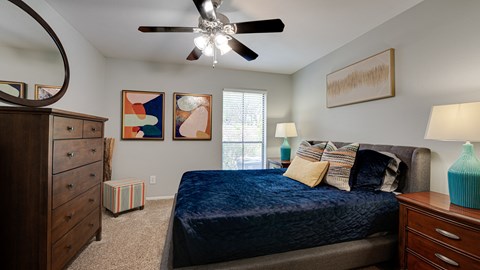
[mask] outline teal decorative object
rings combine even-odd
[[[297,133],[295,123],[278,123],[276,127],[275,137],[284,138],[283,144],[282,144],[280,149],[281,161],[290,161],[291,148],[288,142],[288,137],[296,137]]]
[[[480,209],[480,160],[475,156],[474,148],[470,141],[476,142],[480,142],[480,127],[477,122],[480,117],[480,102],[443,105],[437,105],[432,107],[425,137],[425,139],[429,139],[451,141],[467,141],[463,146],[463,150],[460,157],[448,170],[448,182],[450,202],[457,205],[470,208]]]
[[[288,142],[288,140],[285,136],[283,143],[280,148],[280,151],[281,161],[290,161],[291,153],[291,148]]]
[[[459,158],[448,170],[448,183],[450,199],[451,203],[465,207],[471,208],[480,209],[480,160],[476,157],[473,145],[468,142],[463,145],[463,150]]]

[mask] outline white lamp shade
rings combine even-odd
[[[209,41],[209,40],[208,36],[204,35],[200,36],[199,36],[194,39],[194,43],[197,48],[201,50],[204,50],[206,47]]]
[[[480,117],[480,102],[475,102],[473,103],[469,103],[445,105],[433,106],[431,112],[425,136],[425,139],[444,140],[449,141],[471,141],[480,142],[480,127],[479,123]]]
[[[284,137],[282,138],[289,137],[297,137],[297,132],[296,128],[295,123],[277,123],[275,135],[275,137]]]

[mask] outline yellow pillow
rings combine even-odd
[[[283,175],[290,178],[300,182],[308,186],[313,187],[319,184],[322,180],[326,172],[328,171],[329,163],[328,161],[315,161],[315,162],[304,159],[296,155],[287,170]]]

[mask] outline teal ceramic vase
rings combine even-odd
[[[285,136],[283,143],[280,148],[280,157],[281,161],[290,161],[291,149],[291,148],[288,142],[288,140]]]
[[[473,145],[468,142],[463,145],[463,150],[459,158],[448,170],[448,183],[450,199],[451,203],[468,208],[480,209],[480,160],[476,157]]]

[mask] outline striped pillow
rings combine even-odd
[[[356,154],[359,147],[359,143],[355,143],[344,146],[339,149],[331,142],[328,142],[325,150],[322,156],[321,161],[329,161],[330,165],[326,177],[326,183],[337,188],[341,190],[350,191],[350,187],[349,183],[350,173],[355,161]]]
[[[320,161],[323,153],[327,144],[326,142],[313,145],[311,144],[307,141],[302,141],[299,146],[298,151],[297,149],[296,155],[306,160],[312,161],[313,162]]]

